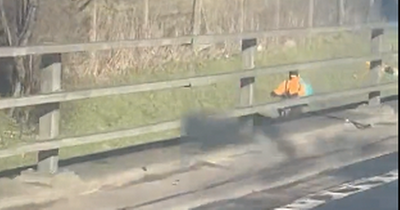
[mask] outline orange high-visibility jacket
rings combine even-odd
[[[304,96],[305,94],[305,88],[300,82],[300,77],[293,77],[289,80],[286,80],[281,83],[274,91],[275,94],[282,96],[292,96],[296,94],[299,96]]]

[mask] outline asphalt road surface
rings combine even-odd
[[[340,209],[347,210],[398,210],[398,180],[367,191],[350,196],[334,202],[329,203],[325,205],[315,208],[315,210],[336,210]]]
[[[230,200],[218,202],[201,206],[192,210],[216,210],[220,209],[227,210],[262,210],[273,209],[289,203],[287,197],[279,195],[286,194],[293,194],[291,201],[308,194],[311,188],[327,189],[336,185],[327,183],[330,177],[346,177],[350,181],[367,177],[371,177],[383,174],[398,168],[398,151],[387,155],[358,163],[336,170],[326,172],[295,184],[283,186],[276,189],[268,190],[255,193],[242,197]],[[314,210],[336,210],[340,209],[347,210],[394,210],[398,209],[398,182],[396,181],[372,189],[349,196],[339,200],[329,202],[321,206],[314,208]],[[277,196],[270,196],[273,194]]]
[[[341,184],[367,177],[371,177],[381,175],[398,168],[398,152],[394,152],[389,154],[354,164],[334,170],[328,171],[322,173],[290,184],[267,190],[254,193],[233,199],[219,201],[193,208],[190,210],[272,210],[287,204],[300,197],[306,196],[308,194],[331,188]],[[347,210],[394,210],[398,209],[398,181],[396,181],[338,200],[329,202],[325,204],[312,209],[313,210],[336,210],[340,209]],[[127,189],[131,194],[128,196],[121,196],[116,192],[111,193],[100,199],[89,200],[90,206],[78,205],[78,208],[74,208],[74,202],[81,202],[76,199],[65,200],[52,204],[28,206],[23,208],[16,208],[11,210],[65,210],[74,209],[78,210],[82,209],[113,210],[125,210],[142,209],[142,206],[124,206],[123,202],[128,203],[140,194],[145,192]],[[112,207],[102,204],[104,200],[110,202],[115,201],[122,204],[119,206]],[[176,209],[172,208],[165,208],[155,205],[155,207],[146,209]],[[161,182],[154,186],[156,191]],[[173,199],[172,195],[164,200]],[[304,163],[298,163],[301,169]],[[163,198],[155,202],[163,202]],[[196,198],[201,199],[202,195]]]

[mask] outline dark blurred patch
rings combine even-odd
[[[208,113],[202,112],[194,112],[196,113],[191,113],[183,117],[182,124],[182,135],[187,145],[184,149],[186,153],[199,153],[208,152],[232,145],[237,145],[244,144],[249,142],[245,140],[241,132],[242,127],[239,119],[235,118],[219,118],[209,117]]]

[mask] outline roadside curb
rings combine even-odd
[[[42,193],[32,196],[32,195],[19,196],[17,197],[12,197],[7,199],[2,203],[0,203],[0,208],[1,210],[5,210],[13,208],[21,207],[29,205],[37,205],[41,204],[50,203],[61,199],[64,198],[65,194],[63,193],[56,192],[52,191],[48,192]]]
[[[189,164],[183,164],[181,160],[176,161],[172,161],[167,163],[162,163],[146,166],[146,171],[141,168],[135,168],[124,172],[117,175],[110,175],[105,178],[98,178],[100,179],[90,181],[88,185],[95,186],[95,188],[90,190],[90,192],[84,192],[80,194],[88,194],[101,189],[101,188],[110,186],[114,187],[118,187],[130,183],[139,182],[147,176],[163,176],[187,170],[193,167],[197,164],[203,162],[218,162],[226,158],[236,155],[241,154],[246,152],[246,148],[230,148],[207,154],[197,155],[191,158],[192,159]]]

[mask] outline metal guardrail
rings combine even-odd
[[[165,122],[157,124],[128,129],[75,137],[59,138],[59,132],[60,114],[59,103],[68,101],[123,94],[178,88],[187,88],[208,85],[225,80],[237,79],[241,84],[239,109],[233,110],[228,116],[237,117],[252,114],[267,109],[273,109],[335,98],[364,94],[369,94],[371,105],[379,103],[379,96],[376,92],[394,88],[398,88],[397,83],[381,85],[377,83],[370,87],[344,92],[331,93],[299,99],[264,105],[254,105],[253,91],[256,76],[270,74],[286,72],[295,69],[303,70],[313,68],[359,62],[371,61],[372,80],[379,77],[379,66],[386,55],[398,55],[392,52],[386,53],[381,52],[381,46],[382,36],[386,28],[394,28],[389,24],[369,24],[359,26],[318,28],[296,29],[226,35],[194,36],[164,39],[144,40],[131,40],[115,42],[70,44],[66,45],[47,45],[41,46],[0,48],[0,57],[33,54],[48,54],[53,53],[53,64],[41,70],[42,94],[33,96],[0,100],[0,109],[37,105],[49,106],[52,108],[40,118],[39,129],[39,141],[17,147],[0,150],[0,158],[31,152],[38,152],[38,170],[54,173],[58,166],[58,148],[87,144],[121,138],[136,136],[148,133],[164,131],[179,128],[180,120]],[[243,69],[229,73],[195,77],[166,81],[106,88],[68,92],[61,92],[61,81],[62,63],[60,57],[60,53],[133,47],[154,46],[162,46],[174,44],[190,44],[194,38],[197,43],[212,43],[230,40],[242,41],[242,51]],[[255,68],[254,61],[256,52],[257,38],[266,36],[301,35],[308,35],[331,32],[355,30],[365,30],[370,28],[371,38],[371,55],[362,57],[352,57],[303,63],[288,64],[259,68]]]

